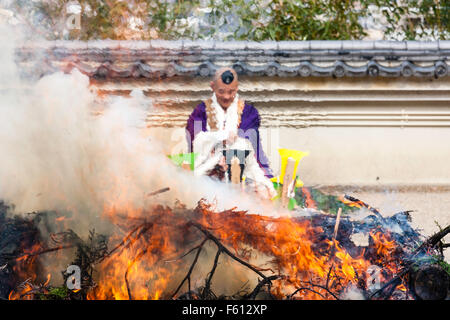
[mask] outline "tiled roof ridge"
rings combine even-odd
[[[251,76],[345,77],[367,76],[376,77],[444,77],[449,75],[450,40],[430,41],[379,41],[349,40],[337,41],[333,40],[315,41],[266,41],[260,42],[238,41],[229,41],[179,40],[175,41],[163,40],[135,41],[106,40],[94,41],[53,41],[29,42],[17,47],[18,62],[32,61],[43,57],[48,66],[48,73],[62,67],[66,70],[76,67],[82,72],[92,77],[103,78],[154,78],[179,76],[204,77],[212,75],[216,69],[224,65],[234,66],[239,73]]]

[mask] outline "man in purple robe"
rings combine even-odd
[[[260,117],[256,108],[240,99],[238,93],[238,76],[233,68],[222,68],[217,71],[211,84],[213,94],[211,98],[200,103],[192,112],[187,122],[186,133],[189,151],[199,153],[195,162],[195,169],[199,175],[204,174],[217,177],[223,181],[226,165],[222,151],[228,149],[251,149],[250,154],[246,159],[244,175],[261,186],[265,186],[270,195],[274,194],[273,184],[268,180],[274,176],[262,147],[259,133]]]

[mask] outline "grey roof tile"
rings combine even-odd
[[[253,49],[272,50],[278,50],[278,42],[274,41],[263,41],[261,42],[250,42],[248,43],[248,47]]]
[[[107,49],[111,50],[114,49],[119,48],[119,41],[107,40],[95,40],[91,41],[88,41],[87,44],[88,49]]]
[[[337,41],[333,40],[327,41],[329,40],[320,40],[316,41],[311,41],[310,44],[310,49],[313,50],[341,50],[342,48],[342,41]]]
[[[311,41],[282,41],[278,42],[278,50],[282,51],[283,50],[310,50],[310,47]]]
[[[381,41],[374,41],[374,49],[391,50],[405,50],[406,48],[406,42],[404,41],[387,41],[383,40]]]
[[[439,45],[437,41],[406,41],[407,50],[438,50],[439,46]]]
[[[347,41],[342,41],[342,49],[345,50],[370,50],[374,49],[374,41],[370,41],[352,40],[345,40]]]
[[[440,50],[450,50],[450,40],[439,40],[438,42],[438,46]]]
[[[230,50],[246,50],[250,42],[242,41],[219,41],[215,43],[215,49]]]
[[[79,41],[77,40],[73,41],[55,40],[57,41],[53,41],[54,46],[57,47],[61,47],[72,50],[81,50],[88,49],[88,43],[90,42],[84,41]]]
[[[171,41],[167,40],[162,40],[156,39],[158,40],[151,40],[150,44],[152,49],[164,49],[177,50],[181,50],[182,48],[183,43],[182,40]]]
[[[45,50],[51,60],[60,63],[69,63],[67,57],[72,57],[83,70],[83,65],[90,66],[85,68],[84,72],[90,76],[96,76],[116,78],[137,77],[152,78],[162,76],[170,77],[175,75],[190,76],[210,76],[220,65],[235,65],[241,74],[252,76],[328,76],[399,76],[429,76],[442,77],[449,76],[446,60],[450,57],[450,41],[427,42],[409,41],[311,41],[253,42],[237,41],[225,42],[198,40],[169,41],[165,40],[137,41],[116,41],[106,40],[85,42],[79,41],[54,41],[26,43],[16,49],[19,61],[27,63],[36,58],[41,50]],[[347,65],[349,61],[357,63],[358,67]],[[426,61],[430,66],[424,67]]]
[[[120,40],[119,43],[119,47],[123,49],[138,50],[143,50],[150,49],[151,47],[151,42],[150,40],[146,41],[122,40]]]
[[[213,49],[215,45],[215,42],[211,40],[183,40],[183,50],[201,49],[205,50],[206,49]]]

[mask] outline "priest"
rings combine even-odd
[[[240,99],[238,92],[238,76],[233,68],[221,68],[216,71],[214,78],[210,83],[213,93],[209,99],[200,103],[192,112],[187,122],[186,132],[189,151],[198,153],[194,173],[198,175],[208,175],[222,181],[226,179],[227,169],[230,164],[228,159],[224,157],[224,150],[236,149],[249,151],[249,155],[245,158],[244,177],[252,182],[257,192],[267,198],[274,197],[276,193],[270,180],[273,176],[268,160],[263,150],[259,133],[260,117],[256,108]]]

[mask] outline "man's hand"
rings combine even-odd
[[[270,187],[263,184],[257,183],[255,183],[255,190],[256,192],[261,198],[270,200],[276,196],[277,194],[276,190],[272,187],[271,189]]]
[[[218,164],[222,167],[223,171],[227,171],[228,169],[228,165],[226,163],[226,159],[223,155],[220,159],[220,160]]]
[[[230,131],[228,135],[228,137],[226,141],[227,146],[228,145],[231,145],[235,143],[237,139],[237,137],[238,137],[236,132],[232,131]]]

